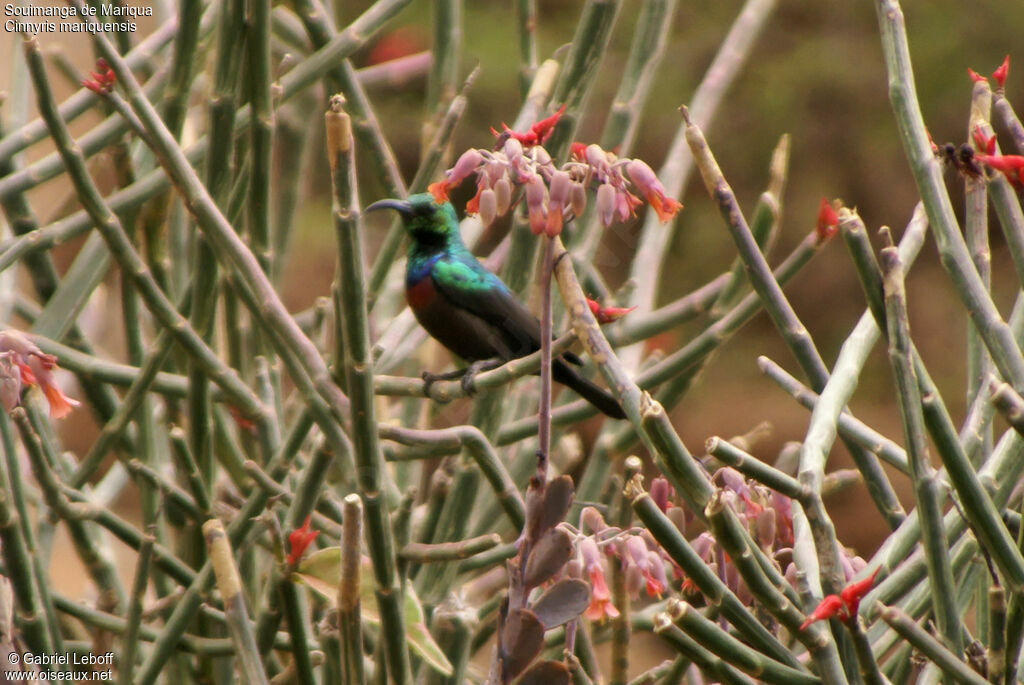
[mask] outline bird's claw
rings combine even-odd
[[[431,387],[435,382],[443,380],[450,380],[450,377],[446,374],[435,374],[425,371],[421,375],[424,384],[423,389],[424,396],[428,398],[432,398],[431,391]],[[446,402],[449,400],[442,398],[434,398],[435,399],[440,402]]]
[[[421,377],[424,383],[423,392],[425,397],[431,397],[431,387],[436,381],[460,379],[460,385],[465,395],[471,397],[476,394],[475,377],[479,372],[494,369],[501,365],[503,361],[496,359],[474,361],[464,369],[438,374],[434,374],[426,371],[422,372]],[[438,399],[443,402],[450,398]]]
[[[472,367],[467,368],[466,372],[460,380],[460,386],[467,397],[472,397],[476,394],[475,381],[476,371],[475,372]]]
[[[498,359],[487,359],[473,362],[466,368],[461,378],[460,383],[462,389],[467,396],[471,397],[476,394],[475,382],[475,378],[478,373],[496,368],[502,364],[502,361]]]

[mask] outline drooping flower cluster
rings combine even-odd
[[[23,387],[38,385],[48,400],[51,418],[59,419],[65,417],[79,402],[66,396],[60,389],[56,382],[55,371],[57,367],[57,358],[44,352],[26,337],[16,330],[0,331],[0,403],[6,411],[10,411],[20,403],[21,391]]]
[[[582,525],[592,533],[580,536],[577,544],[578,558],[570,566],[569,575],[579,574],[591,584],[591,599],[584,615],[588,619],[598,621],[619,616],[620,612],[613,604],[606,577],[611,560],[617,560],[625,576],[626,589],[629,596],[636,600],[644,590],[649,597],[659,597],[669,588],[665,565],[672,563],[668,556],[646,530],[635,533],[608,525],[598,510],[592,507],[585,507],[581,515]]]
[[[726,467],[718,470],[712,479],[719,487],[723,500],[745,524],[753,539],[764,552],[782,565],[790,560],[793,541],[793,523],[789,498],[744,478],[736,469]],[[744,604],[749,605],[753,603],[753,596],[734,565],[709,532],[703,532],[690,542],[694,550]],[[667,503],[666,515],[685,533],[685,521],[679,508]],[[691,595],[700,592],[689,578],[683,578],[682,591]],[[654,488],[652,483],[652,499],[654,496]]]
[[[535,234],[558,235],[567,218],[581,215],[587,205],[587,189],[596,187],[596,213],[606,228],[615,222],[629,220],[643,202],[632,190],[641,194],[663,223],[673,218],[682,205],[669,196],[651,168],[642,160],[621,158],[595,144],[572,143],[572,160],[558,168],[543,145],[564,111],[564,106],[554,114],[534,124],[525,132],[515,132],[503,123],[503,132],[491,131],[498,138],[494,150],[469,149],[460,156],[453,167],[446,171],[444,180],[432,184],[428,187],[437,202],[447,201],[450,191],[471,175],[476,175],[477,192],[465,207],[468,214],[478,214],[486,226],[512,206],[514,188],[523,188],[531,231]]]

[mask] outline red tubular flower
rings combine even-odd
[[[613,322],[624,316],[635,309],[636,306],[626,308],[614,307],[603,307],[597,302],[589,298],[586,298],[588,306],[599,324],[605,324]]]
[[[572,158],[578,161],[584,161],[585,159],[587,144],[577,141],[575,141],[570,144],[570,153]]]
[[[475,171],[483,161],[483,157],[477,149],[469,149],[460,156],[453,167],[446,172],[444,180],[430,184],[428,191],[433,195],[436,202],[441,203],[447,201],[450,189],[456,186]]]
[[[545,229],[545,233],[550,237],[554,237],[560,234],[562,227],[564,210],[569,203],[572,183],[568,173],[562,170],[557,170],[552,173],[550,181],[548,214]]]
[[[1006,55],[1000,66],[992,73],[992,77],[997,83],[999,88],[1003,88],[1005,85],[1005,81],[1007,77],[1010,64],[1010,56]]]
[[[820,241],[824,241],[829,239],[837,232],[839,220],[837,213],[826,198],[822,197],[819,208],[816,224],[816,231]]]
[[[25,362],[19,364],[21,372],[21,380],[24,385],[38,385],[43,392],[48,402],[51,418],[60,419],[68,415],[74,407],[80,406],[80,402],[65,395],[57,384],[54,369],[56,369],[56,356],[38,353],[31,353]]]
[[[632,182],[640,191],[650,205],[658,214],[659,220],[663,223],[671,220],[682,207],[681,203],[667,196],[664,188],[651,168],[644,161],[633,159],[626,164],[626,172]]]
[[[976,83],[983,82],[987,82],[987,79],[983,76],[976,72],[972,69],[968,67],[967,71],[970,78]]]
[[[989,155],[993,155],[995,151],[995,146],[996,138],[994,134],[986,138],[980,127],[975,127],[971,134],[976,147],[979,152]]]
[[[286,558],[287,563],[291,566],[297,566],[305,551],[308,547],[318,535],[319,531],[312,530],[310,525],[311,517],[307,515],[302,526],[292,531],[288,536],[290,551]]]
[[[856,616],[858,612],[860,600],[869,592],[873,585],[876,577],[880,570],[880,565],[871,575],[861,580],[846,585],[840,593],[840,597],[850,617]]]
[[[1024,186],[1024,156],[1016,155],[1002,155],[976,154],[975,159],[980,162],[1003,173],[1013,185],[1020,187]]]
[[[473,197],[468,201],[465,207],[466,214],[476,214],[480,211],[479,206],[482,194],[486,187],[485,181],[482,177],[478,180],[477,187],[477,191]]]
[[[877,567],[874,573],[860,581],[854,582],[845,586],[839,595],[829,595],[824,598],[801,625],[801,631],[814,622],[835,617],[844,622],[849,622],[855,620],[859,609],[859,602],[870,590],[881,567]]]
[[[509,137],[518,141],[525,147],[531,147],[539,144],[543,144],[551,134],[555,126],[565,110],[564,103],[555,113],[548,117],[532,124],[529,130],[525,132],[517,132],[513,130],[503,121],[501,125],[504,133],[507,133]],[[497,137],[501,135],[497,130],[491,127],[491,133]]]
[[[539,235],[545,231],[547,226],[547,212],[546,203],[547,190],[543,181],[539,176],[535,176],[526,186],[525,191],[530,228],[533,235]]]
[[[804,630],[811,624],[818,621],[825,620],[835,617],[840,617],[843,610],[843,601],[838,595],[828,595],[817,606],[800,626],[800,630]]]
[[[584,613],[585,617],[593,621],[602,621],[605,617],[612,618],[619,616],[619,612],[611,602],[610,592],[604,574],[600,552],[593,538],[585,537],[580,539],[579,548],[583,563],[584,570],[591,585],[591,595],[589,604]]]
[[[565,111],[567,105],[563,105],[552,115],[533,124],[529,131],[536,136],[537,142],[543,144],[550,136],[555,126]]]
[[[81,81],[81,85],[97,94],[104,94],[112,92],[116,77],[113,71],[108,64],[103,58],[99,58],[96,63],[97,72],[90,72],[91,79]]]

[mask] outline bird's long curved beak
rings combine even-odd
[[[412,212],[412,207],[410,203],[404,200],[392,199],[384,199],[373,203],[366,207],[364,212],[369,212],[384,209],[392,209],[404,216],[409,216]]]

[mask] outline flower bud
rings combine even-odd
[[[596,543],[592,537],[584,537],[579,539],[578,546],[584,569],[589,569],[600,564],[601,559],[600,552]]]
[[[523,155],[523,150],[521,142],[514,138],[509,138],[505,143],[502,151],[511,163],[518,164]]]
[[[666,512],[669,507],[669,500],[671,496],[671,487],[666,479],[661,477],[657,477],[652,480],[650,488],[650,495],[652,499],[658,506],[662,512]]]
[[[509,209],[511,202],[511,185],[507,178],[503,176],[495,182],[494,189],[496,200],[496,212],[498,216],[503,216]]]
[[[661,189],[661,185],[652,169],[644,161],[637,159],[632,159],[625,165],[625,170],[631,182],[644,193],[650,189]]]
[[[495,190],[489,188],[482,190],[479,199],[479,212],[480,218],[484,226],[489,226],[493,221],[497,213],[497,202]]]
[[[453,186],[472,174],[483,161],[483,157],[479,151],[471,148],[463,153],[458,159],[455,164],[446,174],[448,185]]]
[[[0,403],[5,411],[9,412],[20,403],[21,382],[20,371],[12,359],[12,352],[0,354]]]
[[[570,202],[573,213],[577,217],[582,216],[585,210],[587,201],[586,194],[586,189],[582,183],[573,183],[570,192]]]
[[[543,233],[546,229],[546,222],[547,218],[546,203],[547,190],[542,179],[537,175],[526,184],[525,191],[531,232],[535,235]]]
[[[642,590],[645,586],[645,579],[639,567],[634,564],[627,564],[625,570],[625,585],[628,596],[632,599],[638,599]]]
[[[666,515],[672,522],[680,532],[685,532],[686,526],[686,516],[685,509],[681,507],[672,507],[667,510]]]
[[[614,218],[616,206],[616,190],[609,184],[605,183],[598,187],[596,202],[596,211],[603,225],[607,228],[612,224]]]
[[[533,148],[532,147],[534,160],[538,166],[547,166],[551,164],[551,159],[550,155],[546,150],[546,149],[540,146],[537,146]]]
[[[608,526],[600,512],[594,506],[586,506],[581,513],[581,523],[594,533],[599,534],[608,527]]]
[[[775,511],[767,507],[758,514],[756,523],[757,527],[758,541],[762,547],[770,550],[774,545],[776,533],[776,524]]]
[[[550,191],[550,201],[552,205],[557,204],[564,206],[568,203],[570,191],[572,184],[569,174],[563,170],[556,170],[551,174],[551,178],[549,183]]]
[[[692,544],[695,553],[703,560],[707,562],[711,559],[714,543],[714,539],[709,533],[705,532],[700,534]]]
[[[597,173],[607,174],[608,170],[607,156],[604,150],[598,144],[591,144],[586,147],[584,154],[587,164]]]
[[[647,552],[647,547],[642,538],[636,535],[627,537],[626,546],[630,556],[633,560],[642,570],[646,570],[648,565]]]

